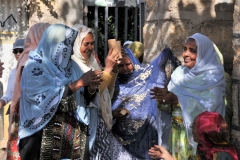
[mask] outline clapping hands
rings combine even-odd
[[[97,89],[100,84],[101,84],[102,80],[102,71],[100,70],[94,70],[96,71],[89,70],[89,71],[83,74],[81,78],[83,82],[84,86],[88,86],[91,87],[89,88],[93,90]]]
[[[167,83],[164,83],[164,88],[154,87],[154,88],[149,91],[151,91],[150,95],[152,95],[151,99],[156,99],[159,103],[166,104],[174,104],[178,103],[178,99],[176,95],[173,93],[168,91],[167,87]]]

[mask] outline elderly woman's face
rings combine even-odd
[[[184,47],[183,51],[182,56],[183,57],[185,66],[189,68],[190,69],[194,67],[196,63],[197,55],[197,48],[196,43],[194,39],[188,39],[185,44]]]
[[[81,51],[82,55],[85,59],[89,59],[94,49],[94,41],[93,36],[90,32],[85,38],[83,38],[80,48],[80,53]]]
[[[133,72],[133,66],[131,62],[128,57],[124,56],[121,58],[121,61],[118,65],[118,69],[120,74],[127,74]]]

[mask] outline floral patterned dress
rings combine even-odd
[[[185,128],[183,124],[183,119],[181,110],[180,106],[175,106],[173,107],[172,118],[172,123],[170,140],[169,147],[170,152],[176,160],[194,160],[195,158],[195,149],[189,144]]]

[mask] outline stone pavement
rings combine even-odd
[[[6,156],[7,156],[6,152],[4,150],[0,149],[0,159],[2,160],[6,160]]]

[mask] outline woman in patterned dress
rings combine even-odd
[[[164,49],[149,65],[142,66],[129,48],[124,48],[123,58],[118,66],[119,72],[117,80],[115,84],[115,92],[112,100],[113,106],[113,115],[116,120],[112,130],[113,133],[123,147],[116,144],[112,146],[118,149],[114,149],[115,155],[119,155],[118,159],[150,159],[148,153],[148,149],[155,144],[161,144],[168,148],[168,140],[170,129],[171,114],[166,111],[159,111],[155,100],[151,100],[150,89],[156,86],[162,87],[165,81],[167,83],[167,76],[165,70],[166,65],[169,61],[173,62],[173,67],[177,68],[176,60],[172,52],[169,48]],[[122,111],[127,111],[127,114],[122,114]]]

